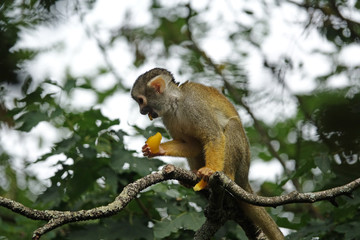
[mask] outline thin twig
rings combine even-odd
[[[294,203],[312,203],[325,200],[333,201],[337,197],[343,195],[350,197],[353,191],[360,187],[360,178],[353,180],[353,181],[342,186],[336,187],[322,191],[315,192],[309,193],[301,193],[294,191],[288,194],[280,196],[270,197],[265,197],[250,193],[246,191],[240,187],[223,173],[217,171],[210,179],[210,181],[215,181],[223,186],[228,191],[232,194],[237,198],[251,204],[261,206],[274,207],[287,204]]]

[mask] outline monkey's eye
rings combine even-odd
[[[143,97],[138,97],[138,102],[139,104],[143,104],[144,102],[144,101]]]

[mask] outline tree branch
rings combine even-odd
[[[195,173],[179,168],[177,168],[172,165],[166,165],[162,170],[148,175],[134,182],[127,185],[120,194],[116,197],[114,201],[105,206],[102,206],[88,210],[72,211],[37,210],[29,208],[17,202],[0,196],[0,206],[7,208],[14,212],[34,220],[44,220],[48,221],[46,224],[34,231],[33,235],[33,239],[39,239],[44,234],[67,223],[95,219],[112,216],[118,213],[127,206],[130,201],[136,198],[136,195],[146,188],[157,183],[171,179],[176,179],[189,184],[194,185],[198,179]]]
[[[29,208],[15,201],[0,196],[0,206],[7,208],[14,212],[34,220],[44,220],[48,221],[46,224],[34,231],[33,239],[39,239],[42,235],[67,223],[108,217],[116,214],[126,207],[129,202],[134,199],[141,191],[150,186],[160,182],[172,179],[178,180],[186,184],[193,185],[199,180],[195,173],[172,165],[166,165],[162,170],[148,175],[134,182],[127,185],[114,201],[105,206],[97,207],[89,210],[69,211],[43,210],[38,210]],[[196,234],[197,239],[205,239],[203,234],[210,231],[212,235],[229,219],[233,219],[242,226],[247,226],[249,222],[243,222],[235,219],[236,215],[233,210],[225,209],[225,213],[217,211],[223,208],[221,205],[225,199],[222,194],[217,194],[224,190],[218,190],[222,187],[238,199],[254,205],[275,207],[281,205],[292,203],[313,203],[317,201],[328,200],[334,204],[336,196],[344,195],[350,196],[353,191],[360,187],[360,178],[357,179],[345,185],[326,190],[312,193],[304,193],[292,192],[286,195],[273,197],[264,197],[249,193],[240,187],[223,173],[217,172],[210,177],[209,184],[214,194],[210,197],[210,201],[206,223],[200,228]]]
[[[228,191],[238,199],[254,205],[263,206],[274,207],[287,204],[294,203],[313,203],[319,201],[328,200],[333,203],[336,197],[343,195],[350,197],[353,191],[360,187],[360,178],[356,179],[351,182],[341,186],[321,191],[309,193],[301,193],[294,191],[288,194],[280,196],[270,197],[265,197],[254,194],[249,193],[240,187],[223,173],[217,172],[210,177],[210,181],[215,181],[216,183],[221,185]]]
[[[295,1],[289,0],[286,1],[297,6],[303,8],[307,11],[309,11],[309,9],[314,9],[318,10],[325,16],[333,16],[337,18],[341,21],[345,22],[347,26],[351,33],[351,37],[359,38],[360,36],[360,26],[359,22],[356,21],[344,16],[341,12],[339,8],[334,0],[328,1],[326,5],[321,5],[315,2],[310,2],[306,1],[302,3],[299,3]]]
[[[224,211],[223,207],[224,205],[224,198],[225,194],[224,189],[221,185],[216,185],[214,180],[213,182],[209,182],[210,191],[209,202],[209,206],[205,209],[204,213],[207,219],[200,229],[197,230],[194,237],[195,240],[210,239],[220,228],[230,218],[227,215],[228,211]]]

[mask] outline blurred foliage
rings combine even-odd
[[[346,183],[359,177],[360,167],[360,121],[359,66],[340,63],[336,59],[344,47],[359,43],[360,24],[346,12],[360,10],[359,1],[325,0],[301,1],[275,1],[272,5],[264,1],[257,1],[263,12],[263,16],[250,7],[245,7],[237,14],[251,20],[246,22],[236,21],[227,36],[228,43],[232,50],[231,56],[221,62],[215,62],[201,47],[201,41],[206,39],[214,26],[205,20],[211,5],[211,1],[201,10],[192,8],[191,4],[166,4],[161,1],[153,0],[148,8],[152,25],[135,25],[131,23],[136,13],[129,12],[117,30],[109,32],[108,43],[97,44],[104,55],[116,42],[125,41],[133,55],[133,66],[140,67],[151,61],[161,64],[172,58],[180,59],[178,73],[187,75],[189,79],[219,87],[250,120],[246,127],[254,159],[265,161],[280,161],[284,169],[283,174],[274,182],[257,183],[260,187],[260,194],[267,196],[284,194],[290,190],[307,191],[318,191]],[[93,83],[104,75],[113,73],[117,80],[122,81],[111,67],[99,68],[98,75],[73,77],[68,71],[61,83],[46,79],[39,83],[33,83],[31,75],[23,71],[23,63],[28,63],[41,52],[37,49],[21,49],[13,47],[21,40],[21,31],[35,29],[40,26],[56,24],[65,1],[1,1],[0,6],[0,117],[1,131],[11,131],[15,134],[26,135],[44,121],[57,130],[59,138],[48,151],[34,162],[23,159],[23,169],[15,164],[18,159],[0,145],[0,194],[37,209],[78,210],[109,204],[114,199],[124,186],[159,168],[165,163],[155,159],[149,160],[136,157],[123,141],[126,137],[134,135],[119,129],[119,120],[113,120],[103,114],[101,107],[108,98],[115,94],[128,92],[121,82],[104,91],[98,90]],[[191,239],[195,231],[204,221],[203,210],[206,205],[206,199],[190,190],[170,182],[156,185],[144,191],[119,214],[114,217],[66,225],[45,235],[43,239]],[[302,23],[305,31],[316,29],[334,49],[328,52],[314,50],[314,54],[322,54],[332,66],[327,73],[313,78],[317,86],[315,90],[300,94],[291,92],[286,86],[286,72],[293,72],[302,77],[302,62],[296,64],[291,55],[282,56],[280,60],[269,60],[262,54],[263,68],[271,74],[274,86],[280,86],[296,104],[296,110],[291,116],[281,117],[271,122],[256,116],[252,110],[257,106],[269,104],[279,108],[283,103],[273,90],[267,92],[250,90],[246,68],[242,63],[249,58],[251,51],[262,51],[261,44],[269,33],[269,6],[275,8],[284,4],[290,4],[295,6],[307,16]],[[337,198],[338,208],[327,202],[312,204],[294,204],[283,206],[271,211],[279,226],[290,230],[289,239],[359,239],[360,233],[359,219],[360,199],[359,192],[355,190],[353,199],[342,197]],[[30,239],[33,230],[42,224],[0,208],[0,239]],[[58,170],[50,179],[50,185],[43,185],[29,168],[35,164],[45,162],[50,158],[59,160],[52,166]],[[96,97],[96,104],[88,109],[75,109],[71,106],[72,94],[79,89],[93,92]],[[228,222],[217,233],[216,238],[243,239],[245,235],[236,224]],[[158,130],[166,135],[162,127],[133,126],[136,136],[149,136]],[[74,14],[85,14],[93,8],[96,1],[72,4]],[[348,79],[349,85],[341,88],[328,87],[330,80],[342,76]],[[21,94],[14,97],[13,92]]]

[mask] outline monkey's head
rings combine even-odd
[[[159,68],[155,68],[139,76],[135,82],[131,91],[131,95],[134,100],[139,104],[140,112],[142,115],[148,114],[150,119],[154,118],[161,117],[170,111],[175,110],[176,106],[176,100],[180,92],[178,88],[178,83],[174,79],[173,75],[165,69]]]

